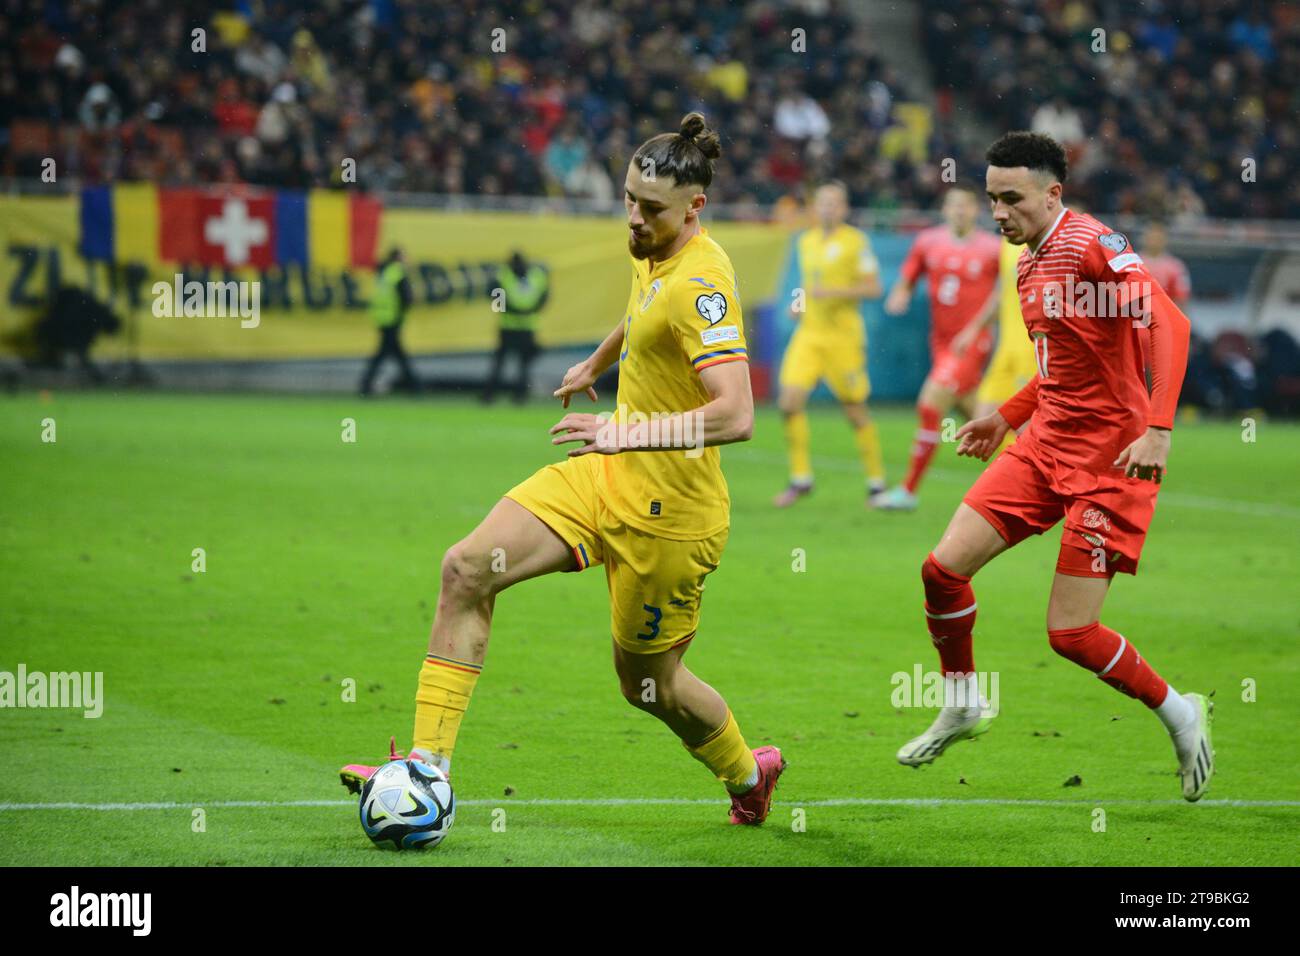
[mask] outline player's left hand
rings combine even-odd
[[[616,423],[609,417],[586,413],[570,413],[564,417],[549,430],[554,437],[551,444],[556,445],[580,441],[584,443],[581,447],[567,450],[567,456],[574,457],[590,453],[615,454],[620,451]]]
[[[1170,446],[1170,432],[1166,429],[1149,427],[1144,434],[1127,446],[1113,463],[1115,467],[1124,467],[1126,477],[1136,477],[1141,480],[1152,480],[1157,484],[1161,483]]]
[[[953,355],[961,356],[973,342],[977,331],[968,326],[960,331],[952,340],[949,347]]]

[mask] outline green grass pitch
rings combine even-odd
[[[1182,425],[1138,579],[1118,577],[1104,613],[1179,690],[1215,691],[1218,773],[1203,804],[1182,803],[1170,743],[1155,717],[1050,651],[1043,622],[1059,532],[1032,539],[978,575],[977,667],[998,673],[1002,712],[989,733],[917,771],[896,765],[894,750],[929,723],[930,711],[893,706],[891,675],[936,664],[922,621],[919,566],[980,466],[942,447],[915,515],[867,513],[850,434],[832,408],[813,413],[816,494],[786,513],[769,506],[785,475],[778,416],[761,409],[753,442],[723,450],[733,501],[731,542],[710,587],[689,665],[727,697],[751,745],[779,743],[791,762],[765,828],[728,827],[722,790],[659,723],[621,700],[611,665],[605,580],[600,569],[530,581],[499,597],[492,645],[456,751],[457,823],[446,843],[428,854],[385,854],[368,843],[335,773],[342,762],[382,758],[390,733],[409,745],[415,680],[428,635],[442,551],[473,527],[504,490],[556,456],[545,433],[558,409],[335,398],[23,394],[0,402],[0,671],[103,671],[106,704],[99,720],[68,710],[0,709],[0,864],[611,865],[1294,864],[1300,846],[1300,717],[1296,539],[1300,533],[1300,428],[1261,421],[1252,443],[1235,424]],[[892,475],[903,469],[914,423],[907,409],[878,412]],[[341,419],[356,419],[357,442],[341,441]],[[191,572],[192,549],[206,549],[206,572]],[[44,418],[54,418],[57,441],[41,442]],[[343,680],[355,680],[356,702],[343,701]],[[795,549],[804,549],[806,571],[792,571]]]

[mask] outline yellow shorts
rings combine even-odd
[[[866,348],[862,342],[846,342],[832,338],[802,334],[802,329],[796,329],[789,343],[782,361],[779,377],[779,386],[796,388],[810,393],[821,380],[825,380],[837,400],[844,404],[856,404],[866,401],[870,392],[870,384],[866,369]]]
[[[576,571],[604,563],[610,596],[612,636],[621,648],[631,653],[658,653],[691,640],[697,631],[706,576],[718,567],[729,532],[728,528],[702,540],[683,541],[659,537],[628,525],[609,509],[597,491],[596,470],[601,464],[600,455],[588,454],[546,466],[506,493],[551,528],[573,551]]]
[[[1005,345],[1000,344],[993,356],[977,391],[977,402],[984,404],[1002,404],[1031,381],[1037,372],[1032,347],[1026,339]]]

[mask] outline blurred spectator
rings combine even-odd
[[[1063,97],[1057,96],[1045,102],[1035,111],[1031,124],[1032,131],[1046,134],[1067,147],[1075,146],[1087,137],[1077,111],[1067,103]]]
[[[991,127],[1002,129],[1033,127],[1075,144],[1069,197],[1086,200],[1099,215],[1131,212],[1167,218],[1179,225],[1200,216],[1272,218],[1294,216],[1293,176],[1275,171],[1295,168],[1300,141],[1300,121],[1293,94],[1300,85],[1300,20],[1287,0],[1164,0],[1158,3],[1133,3],[1128,0],[1074,0],[1048,3],[1037,0],[921,0],[923,38],[939,91],[965,96]],[[1243,181],[1243,160],[1255,160],[1256,177]]]
[[[826,113],[818,103],[799,88],[794,77],[783,73],[781,80],[782,92],[776,106],[774,124],[776,132],[787,139],[795,141],[818,140],[825,138],[830,132],[831,125]]]
[[[107,85],[98,81],[88,90],[79,107],[78,115],[83,129],[92,133],[104,133],[115,129],[121,121],[121,110],[116,98]]]

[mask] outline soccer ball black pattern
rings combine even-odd
[[[368,837],[380,848],[402,850],[430,848],[440,843],[453,825],[455,814],[455,797],[446,776],[437,768],[418,760],[396,759],[381,766],[367,781],[361,793],[359,808],[361,824]]]

